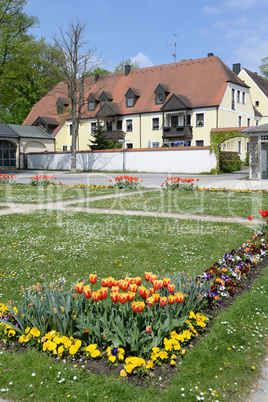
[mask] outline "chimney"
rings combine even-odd
[[[99,78],[99,74],[95,74],[95,82],[96,84]]]
[[[237,64],[233,64],[233,72],[237,75],[238,75],[241,69],[241,64],[239,63],[235,63]]]
[[[130,65],[125,65],[125,77],[129,75],[131,67]]]
[[[209,53],[208,52],[207,57],[211,57],[215,55],[213,53]]]

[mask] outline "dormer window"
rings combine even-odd
[[[169,90],[167,86],[162,84],[159,84],[154,92],[155,94],[155,104],[157,105],[164,104],[165,100],[169,93]]]
[[[164,94],[162,93],[160,93],[156,95],[156,103],[159,104],[163,104],[164,102]]]
[[[93,111],[95,110],[99,101],[96,98],[91,92],[87,100],[88,102],[88,111],[92,112]]]
[[[56,103],[57,110],[57,114],[60,115],[62,115],[67,107],[69,106],[70,102],[69,98],[61,97],[59,97]]]
[[[126,94],[125,93],[126,99],[126,107],[129,108],[134,107],[136,103],[136,102],[139,97],[138,91],[132,88],[129,88]]]
[[[111,94],[110,94],[105,91],[104,90],[100,96],[100,106],[103,106],[105,103],[106,102],[112,101],[112,97]]]
[[[127,97],[126,100],[127,107],[133,107],[134,105],[134,98],[132,97]]]

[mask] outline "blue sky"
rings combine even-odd
[[[59,33],[57,25],[67,31],[69,22],[73,21],[77,18],[87,22],[88,47],[97,49],[95,54],[100,61],[100,66],[111,71],[122,60],[130,59],[139,61],[140,67],[171,63],[175,61],[173,55],[175,41],[177,45],[177,61],[190,58],[194,59],[204,57],[211,52],[218,56],[231,68],[233,63],[238,63],[252,71],[259,72],[259,66],[263,58],[268,57],[268,0],[138,0],[130,2],[125,0],[103,0],[99,1],[85,0],[29,0],[25,10],[28,15],[38,16],[40,22],[39,27],[30,31],[38,38],[44,36],[47,42],[52,42],[52,35]]]

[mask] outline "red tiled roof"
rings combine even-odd
[[[247,126],[245,127],[235,127],[219,128],[213,128],[212,127],[211,132],[218,132],[227,131],[225,132],[232,131],[239,131],[250,128]]]
[[[256,73],[252,72],[247,69],[243,68],[250,77],[256,84],[264,94],[268,97],[268,79],[265,78],[261,76]]]
[[[156,105],[154,91],[161,82],[162,87],[168,88],[169,92],[166,101],[175,93],[182,99],[186,99],[192,108],[196,108],[217,106],[221,103],[228,82],[232,82],[241,86],[248,88],[248,86],[228,67],[216,56],[212,56],[199,59],[133,70],[126,77],[124,72],[101,75],[95,84],[95,76],[85,78],[85,98],[86,100],[91,92],[97,99],[104,90],[106,94],[111,94],[112,102],[116,107],[118,114],[123,115],[151,112],[160,112],[163,104]],[[59,96],[63,97],[67,97],[67,87],[65,83],[61,82],[35,105],[27,117],[23,124],[30,125],[40,116],[45,116],[56,119],[61,127],[68,115],[61,116],[57,115],[56,103]],[[130,87],[140,95],[135,103],[134,107],[126,107],[126,100],[125,95]],[[95,117],[97,112],[99,111],[100,105],[92,112],[88,112],[86,103],[83,113],[83,118]]]

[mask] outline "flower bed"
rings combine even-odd
[[[139,277],[116,280],[111,277],[98,280],[96,275],[90,274],[88,282],[91,284],[78,283],[70,290],[66,290],[62,281],[57,284],[39,284],[24,292],[24,300],[20,305],[8,304],[0,304],[0,337],[6,342],[18,341],[22,344],[34,346],[46,353],[63,358],[69,357],[74,358],[84,355],[88,359],[95,360],[106,358],[110,365],[122,365],[120,374],[124,377],[133,373],[146,374],[157,365],[167,361],[172,366],[184,356],[186,346],[193,337],[205,328],[208,318],[201,312],[203,308],[223,303],[226,298],[234,295],[237,288],[243,286],[243,280],[252,274],[256,265],[267,254],[268,242],[264,234],[258,234],[237,249],[225,254],[218,262],[196,278],[180,274],[173,278],[165,277],[160,278],[150,272],[145,272],[143,279]]]
[[[121,176],[115,177],[115,184],[111,184],[112,189],[113,188],[122,189],[135,190],[141,188],[141,183],[139,183],[138,178],[138,177],[129,176],[123,175],[125,176]],[[112,182],[112,179],[110,179],[109,182]],[[143,182],[143,180],[140,181]]]
[[[16,180],[15,182],[16,176],[12,173],[9,177],[9,174],[0,174],[0,185],[12,185],[16,184]]]
[[[162,189],[167,190],[172,190],[189,191],[193,191],[195,188],[194,183],[195,179],[198,183],[199,179],[189,178],[171,177],[167,177],[165,181],[161,186]]]

